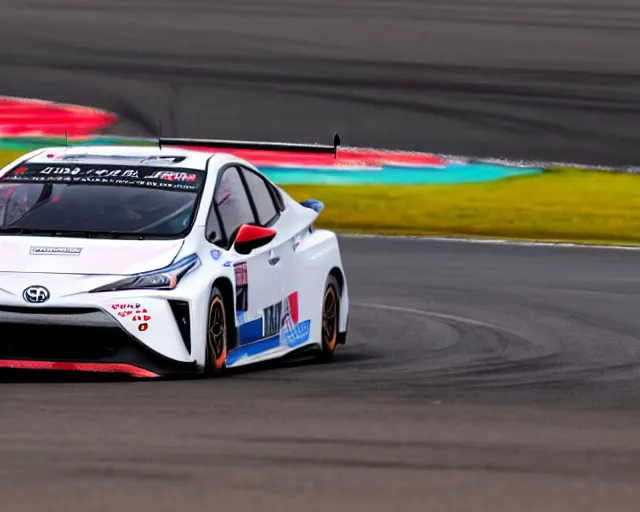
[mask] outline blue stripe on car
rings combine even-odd
[[[256,356],[264,352],[277,348],[280,344],[280,336],[278,335],[243,346],[241,346],[229,352],[226,359],[226,364],[230,366],[245,358],[248,358]]]
[[[259,340],[263,337],[263,319],[259,318],[245,323],[239,326],[239,346],[246,345]]]

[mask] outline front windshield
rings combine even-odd
[[[0,233],[57,232],[100,233],[118,235],[173,237],[185,234],[194,216],[198,198],[204,183],[204,172],[190,169],[165,169],[147,166],[128,167],[111,165],[63,165],[29,164],[16,168],[0,179]]]

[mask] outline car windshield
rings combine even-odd
[[[62,234],[68,233],[143,237],[148,236],[173,238],[186,235],[191,225],[205,178],[205,172],[191,169],[170,169],[147,166],[26,164],[11,170],[0,179],[0,234],[41,234],[45,233]]]

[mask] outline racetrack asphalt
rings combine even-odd
[[[338,3],[316,0],[108,0],[0,0],[0,94],[36,97],[87,104],[112,110],[128,120],[118,130],[137,135],[156,134],[157,119],[162,119],[164,135],[175,136],[283,140],[331,143],[334,130],[341,133],[344,144],[420,150],[462,155],[572,161],[589,164],[625,165],[638,163],[637,137],[640,114],[639,63],[640,5],[634,0],[529,0],[342,0]]]
[[[471,244],[452,242],[343,238],[342,244],[354,302],[349,341],[331,365],[288,365],[255,369],[208,381],[115,382],[11,381],[0,386],[0,508],[1,512],[218,509],[293,511],[545,511],[636,511],[640,500],[640,326],[638,322],[640,253],[634,251]],[[323,141],[339,130],[345,143],[475,155],[568,160],[609,164],[637,164],[639,8],[633,0],[530,2],[475,0],[367,2],[271,1],[208,1],[0,0],[0,94],[30,96],[92,105],[116,111],[128,120],[117,128],[131,134],[149,134],[161,116],[166,135]]]
[[[633,511],[640,499],[640,326],[638,322],[640,251],[497,245],[437,241],[342,238],[353,303],[349,340],[330,365],[291,363],[248,369],[219,379],[140,382],[10,380],[0,387],[0,490],[3,512],[31,511],[186,510],[218,509],[292,511],[364,510],[467,511]]]

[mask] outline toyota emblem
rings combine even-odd
[[[50,297],[50,293],[48,289],[42,286],[32,286],[25,289],[23,293],[23,297],[26,302],[33,303],[43,303],[47,301]]]

